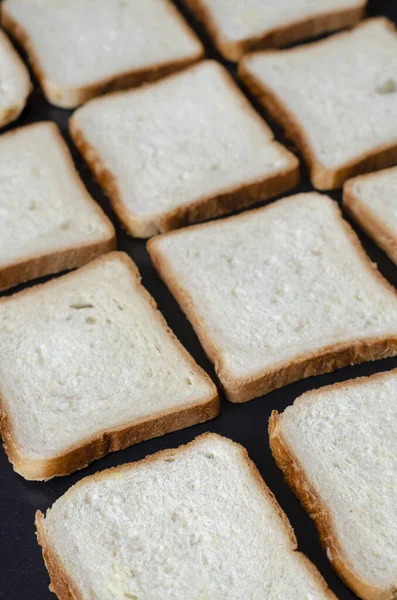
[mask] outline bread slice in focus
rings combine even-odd
[[[239,67],[240,77],[268,111],[284,128],[287,136],[295,142],[309,166],[313,185],[320,190],[340,188],[346,179],[355,175],[397,164],[397,79],[395,65],[397,50],[397,36],[394,24],[382,17],[365,21],[350,32],[334,35],[322,41],[283,51],[263,52],[249,55],[243,59]]]
[[[168,328],[153,300],[140,283],[140,276],[133,262],[124,253],[111,253],[68,275],[1,300],[0,305],[0,392],[2,407],[1,431],[7,454],[16,471],[27,479],[40,480],[73,472],[109,452],[124,448],[132,444],[201,422],[216,416],[219,410],[217,390],[206,374],[201,370]]]
[[[115,94],[96,99],[78,110],[71,119],[70,129],[73,139],[109,197],[124,226],[134,236],[145,237],[220,215],[281,193],[296,186],[299,180],[299,165],[295,156],[274,140],[273,133],[252,107],[225,69],[214,61],[205,61],[183,72],[144,88]]]
[[[329,559],[346,584],[360,597],[366,600],[394,600],[397,587],[397,528],[395,518],[397,502],[397,453],[395,441],[397,425],[397,369],[367,378],[360,378],[311,391],[300,397],[280,415],[274,411],[270,420],[270,441],[273,454],[287,481],[315,522],[323,545]]]
[[[385,170],[360,176],[346,182],[344,189],[344,207],[373,240],[387,253],[391,260],[397,264],[397,168],[390,168]]]
[[[39,81],[49,102],[64,108],[72,108],[103,92],[137,85],[157,78],[188,65],[200,59],[204,52],[203,46],[170,0],[51,0],[4,0],[1,8],[2,24],[24,47]]]
[[[20,283],[45,275],[76,267],[115,247],[115,232],[111,223],[88,193],[78,175],[68,149],[56,125],[48,122],[32,124],[0,136],[0,290],[9,288]]]
[[[118,600],[122,598],[149,598],[153,600],[194,600],[201,598],[222,600],[271,599],[330,600],[335,598],[313,564],[302,554],[296,551],[297,541],[288,520],[243,447],[217,435],[207,434],[178,449],[160,452],[141,461],[105,471],[82,480],[54,503],[45,516],[38,512],[36,518],[38,537],[51,578],[52,588],[60,600],[91,598],[98,600]]]
[[[247,51],[260,48],[279,47],[328,32],[354,25],[364,16],[367,0],[293,0],[278,0],[276,9],[274,0],[216,0],[183,0],[185,4],[204,25],[218,50],[228,60],[237,62]]]
[[[305,377],[331,371],[347,365],[397,354],[397,293],[370,261],[353,231],[343,219],[336,203],[328,197],[315,193],[307,193],[280,200],[266,207],[223,220],[189,228],[154,238],[147,244],[153,263],[191,322],[207,354],[212,361],[229,401],[243,402]]]
[[[29,74],[27,69],[4,32],[0,30],[0,128],[17,119],[26,105],[28,97],[31,91],[32,87]]]

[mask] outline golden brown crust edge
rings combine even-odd
[[[174,449],[167,449],[148,456],[132,465],[137,468],[158,460],[173,457],[177,454],[187,451],[199,441],[207,437],[213,437],[226,439],[231,444],[238,447],[252,476],[253,482],[260,487],[264,496],[272,504],[282,526],[290,541],[291,552],[295,552],[299,557],[300,561],[305,564],[308,572],[330,600],[337,600],[318,570],[308,557],[297,550],[297,542],[294,531],[287,516],[282,509],[260,474],[255,464],[249,456],[247,450],[239,444],[218,434],[206,433],[197,437],[193,441]],[[46,537],[44,523],[45,518],[42,512],[37,510],[35,521],[37,533],[37,540],[42,549],[44,561],[49,574],[51,582],[50,589],[57,595],[59,600],[83,600],[82,596],[76,587],[71,578],[64,568],[60,559],[55,549],[51,547]],[[109,473],[121,472],[125,469],[131,469],[131,462],[123,465],[100,472],[85,478],[70,488],[66,493],[92,479],[97,481],[106,478]]]
[[[195,307],[193,299],[181,283],[168,260],[157,247],[158,240],[163,236],[159,236],[148,241],[147,248],[154,267],[175,298],[192,325],[206,354],[214,364],[216,373],[221,383],[228,400],[234,403],[245,402],[302,379],[321,374],[328,373],[343,367],[368,361],[372,361],[397,355],[397,336],[377,337],[335,344],[295,358],[266,371],[260,371],[248,378],[237,379],[231,375],[223,365],[221,349],[214,343],[206,329],[205,324]],[[392,292],[397,297],[397,292],[381,274],[366,254],[355,232],[343,218],[340,210],[335,202],[330,200],[339,217],[341,224],[357,253],[358,259],[362,261],[368,270],[372,271],[378,281],[388,292]],[[294,202],[294,196],[279,200],[277,202]],[[196,227],[210,227],[217,223],[208,223],[192,226]],[[245,213],[229,218],[234,219],[244,218]],[[264,211],[270,207],[266,206],[255,210]],[[164,235],[173,235],[172,232]]]
[[[103,234],[103,239],[72,247],[62,249],[52,252],[45,252],[11,263],[0,268],[0,291],[2,291],[37,278],[67,270],[73,269],[89,262],[102,254],[112,251],[116,248],[116,235],[115,230],[111,222],[94,199],[90,196],[77,172],[70,152],[57,125],[51,122],[36,122],[13,130],[3,135],[2,140],[7,136],[14,136],[28,128],[40,127],[44,124],[52,130],[63,154],[65,163],[70,173],[70,177],[81,189],[85,199],[95,211],[107,228],[108,232]]]
[[[173,72],[181,70],[202,59],[205,53],[203,45],[194,56],[173,61],[165,64],[159,64],[143,69],[125,72],[88,86],[77,88],[61,88],[53,84],[46,76],[43,70],[38,56],[27,32],[7,11],[7,6],[3,3],[0,10],[2,26],[23,48],[48,101],[53,105],[61,108],[72,109],[99,95],[116,90],[138,86],[144,83],[157,80]],[[194,39],[200,41],[174,6],[168,3],[178,16],[181,23]]]
[[[166,328],[168,334],[177,346],[179,351],[188,361],[198,376],[207,382],[212,390],[208,397],[200,403],[196,402],[178,409],[160,412],[108,430],[101,431],[80,443],[73,446],[63,454],[49,459],[32,459],[24,456],[18,446],[4,402],[0,395],[0,432],[3,439],[5,451],[16,472],[29,480],[47,480],[54,477],[66,475],[83,468],[95,460],[109,453],[123,449],[131,445],[206,421],[216,417],[219,413],[220,407],[219,395],[215,386],[209,377],[197,364],[168,326],[164,318],[158,309],[156,303],[140,282],[140,276],[138,270],[132,260],[125,254],[121,252],[113,252],[97,259],[81,269],[90,269],[93,264],[116,257],[124,262],[129,269],[133,280],[137,282],[139,290],[153,310],[153,318]],[[30,294],[38,287],[22,290],[16,295],[20,296]],[[48,287],[56,285],[57,279],[40,285]],[[1,299],[0,303],[10,301],[12,296]],[[63,277],[73,277],[73,272]]]
[[[392,229],[388,227],[386,223],[382,220],[365,204],[361,201],[354,189],[355,184],[359,181],[372,176],[372,174],[363,176],[347,181],[343,190],[343,201],[344,207],[347,212],[359,225],[389,257],[397,266],[397,239],[395,234]]]
[[[250,72],[248,64],[249,54],[238,64],[238,76],[249,92],[258,99],[270,116],[283,127],[285,135],[294,143],[302,154],[309,168],[312,184],[317,189],[323,191],[341,188],[346,180],[357,175],[393,166],[397,163],[397,142],[379,147],[361,155],[336,169],[330,169],[322,165],[317,159],[305,130],[299,121],[288,108],[280,97],[273,91],[271,87],[267,86]],[[394,32],[396,26],[387,19],[382,18]],[[312,47],[327,42],[326,40],[312,43]],[[298,49],[286,50],[286,52],[290,52]],[[342,33],[338,36],[347,35]]]
[[[354,26],[365,16],[366,9],[364,5],[349,9],[335,11],[302,20],[297,20],[276,29],[264,32],[260,35],[235,42],[228,41],[223,38],[214,21],[208,8],[202,0],[182,0],[185,5],[203,25],[208,33],[214,45],[226,60],[237,63],[247,52],[270,48],[277,48],[323,34]]]
[[[76,119],[73,115],[69,122],[69,131],[74,143],[89,167],[92,173],[108,197],[117,216],[128,233],[134,237],[145,238],[224,215],[233,211],[246,208],[256,203],[284,193],[298,186],[300,179],[300,167],[298,158],[283,146],[273,139],[272,141],[288,159],[289,165],[281,170],[256,181],[229,188],[217,194],[202,198],[145,220],[133,214],[128,208],[124,201],[115,176],[106,166],[99,152],[88,141],[79,127]],[[245,109],[257,119],[259,127],[268,129],[267,124],[253,108],[226,70],[222,69],[221,74],[232,88],[233,91],[245,105]],[[177,77],[178,73],[168,77]]]
[[[373,587],[354,573],[339,543],[330,511],[313,486],[292,450],[286,442],[282,434],[280,422],[283,417],[277,411],[273,411],[269,420],[269,440],[272,453],[278,467],[282,471],[287,484],[298,498],[304,509],[314,521],[321,543],[332,566],[344,583],[358,596],[364,600],[396,600],[397,590],[383,590]],[[344,388],[347,382],[343,382],[332,386],[325,386]],[[314,390],[303,395],[301,399],[316,392]]]

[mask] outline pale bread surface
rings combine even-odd
[[[164,69],[171,70],[199,59],[204,51],[201,43],[169,0],[66,0],[6,0],[2,4],[3,24],[24,46],[40,81],[49,100],[56,105],[71,108],[109,87],[116,87],[138,83],[157,76]]]
[[[351,215],[397,265],[397,168],[393,167],[378,172],[360,176],[345,183],[344,190],[344,205]]]
[[[397,296],[395,290],[382,277],[363,251],[358,239],[342,217],[336,203],[327,197],[316,193],[307,193],[280,200],[266,207],[216,222],[197,226],[154,238],[148,246],[154,264],[192,323],[212,362],[230,400],[243,401],[300,378],[349,364],[397,353]]]
[[[115,431],[115,450],[117,446],[117,430],[174,413],[174,428],[178,428],[178,412],[194,407],[199,414],[202,407],[212,402],[215,416],[217,395],[215,387],[169,330],[149,295],[142,286],[135,264],[124,253],[110,253],[73,273],[2,300],[0,304],[0,394],[7,423],[2,431],[11,460],[22,475],[35,477],[35,463],[38,475],[59,458],[59,473],[68,468],[62,462],[62,457],[75,448],[83,450],[96,437]],[[23,460],[32,461],[31,473],[24,469]],[[107,445],[101,454],[113,449]]]
[[[26,126],[0,136],[0,289],[46,274],[77,266],[114,247],[116,234],[111,223],[88,193],[78,175],[69,152],[57,126],[47,121]]]
[[[17,118],[25,107],[29,95],[32,87],[28,71],[4,32],[0,30],[0,127],[4,126]]]
[[[359,596],[371,600],[393,600],[397,586],[397,529],[394,510],[397,505],[397,454],[395,440],[397,421],[397,369],[367,378],[361,378],[308,392],[299,398],[280,415],[274,412],[270,429],[271,445],[277,461],[299,497],[316,522],[328,556],[338,572]]]
[[[184,0],[185,3],[205,25],[214,39],[216,45],[226,59],[236,61],[248,50],[258,46],[279,46],[323,33],[352,25],[360,19],[367,4],[366,0],[279,0],[275,11],[274,0],[247,0],[243,2],[239,0]]]
[[[296,540],[288,521],[243,448],[221,436],[208,434],[179,449],[161,452],[135,464],[130,464],[86,478],[73,487],[48,510],[45,518],[38,512],[36,521],[39,538],[54,588],[61,600],[119,600],[123,598],[190,600],[200,598],[245,600],[282,599],[322,600],[335,598],[315,568],[304,555],[296,551]]]
[[[303,153],[310,167],[313,185],[319,189],[329,189],[341,186],[348,177],[363,172],[389,166],[397,162],[397,37],[394,25],[385,18],[368,19],[350,32],[335,35],[319,42],[288,50],[252,54],[244,58],[240,66],[240,76],[286,130],[287,135],[293,139]]]
[[[273,132],[254,110],[223,67],[214,61],[205,61],[185,71],[142,89],[118,93],[93,100],[78,110],[71,119],[71,133],[77,145],[108,194],[128,231],[134,235],[145,237],[171,229],[183,222],[183,215],[192,212],[191,221],[227,212],[219,207],[217,197],[234,192],[235,198],[226,209],[231,211],[247,204],[246,188],[259,184],[258,191],[252,195],[251,204],[269,195],[259,185],[279,179],[280,183],[273,191],[273,195],[289,189],[298,183],[298,162],[295,156],[274,140]],[[204,204],[202,215],[197,211]],[[181,223],[177,222],[178,214],[181,214]]]

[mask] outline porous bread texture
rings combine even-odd
[[[394,600],[397,590],[397,529],[395,517],[397,502],[397,454],[395,440],[397,421],[397,370],[365,378],[361,378],[308,392],[299,398],[280,415],[274,411],[270,423],[270,441],[273,453],[288,482],[316,523],[328,557],[339,574],[358,596],[367,600]]]
[[[279,0],[275,11],[274,0],[194,0],[183,0],[185,4],[206,27],[215,45],[226,59],[236,62],[249,50],[268,47],[278,47],[331,31],[354,25],[365,13],[366,0]]]
[[[227,439],[213,434],[207,434],[176,450],[166,450],[137,463],[102,472],[85,479],[73,487],[48,510],[45,519],[39,511],[36,517],[38,537],[51,578],[52,588],[60,600],[118,600],[122,598],[185,600],[203,598],[244,600],[283,599],[322,600],[335,598],[316,569],[305,556],[296,551],[296,540],[290,524],[243,448]]]
[[[325,40],[289,50],[257,53],[246,56],[239,66],[240,77],[264,106],[285,129],[286,135],[294,141],[304,156],[309,166],[313,185],[320,190],[341,187],[346,179],[354,175],[392,165],[397,162],[397,38],[394,24],[384,18],[366,20],[350,32],[332,36]]]
[[[0,290],[37,277],[82,265],[102,253],[112,250],[115,246],[115,232],[112,224],[88,193],[78,175],[67,147],[55,123],[42,122],[29,125],[0,136]]]
[[[236,402],[246,401],[304,377],[330,371],[346,365],[397,354],[397,293],[380,274],[365,254],[355,234],[342,218],[336,202],[315,192],[286,198],[263,208],[220,221],[189,228],[154,238],[148,245],[149,252],[156,268],[190,320],[206,352],[215,365],[215,369],[229,400]]]
[[[110,253],[71,274],[0,301],[0,395],[2,402],[2,434],[7,452],[15,470],[28,479],[44,479],[68,473],[109,452],[155,436],[209,419],[218,413],[218,398],[216,388],[170,331],[151,298],[140,283],[139,274],[133,262],[124,253]]]
[[[124,88],[157,78],[200,59],[204,52],[203,46],[170,0],[59,0],[55,2],[51,0],[4,0],[1,8],[2,24],[24,47],[47,98],[52,104],[66,108],[72,108],[105,91]]]
[[[18,118],[25,106],[32,87],[28,71],[4,32],[0,30],[0,127],[4,126]]]
[[[378,172],[360,176],[346,182],[344,189],[344,196],[343,200],[345,209],[386,253],[397,265],[397,168],[391,168]]]
[[[273,134],[232,80],[224,67],[214,61],[205,61],[183,72],[144,88],[110,95],[94,100],[78,110],[73,116],[70,123],[71,135],[90,167],[109,196],[119,217],[129,233],[138,237],[146,237],[194,222],[209,218],[240,208],[290,189],[299,183],[299,164],[295,156],[274,140]]]

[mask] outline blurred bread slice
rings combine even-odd
[[[0,30],[0,128],[17,119],[25,107],[28,97],[32,89],[29,73],[27,69],[4,32]]]
[[[282,51],[271,51],[251,54],[244,57],[239,66],[240,77],[268,111],[284,128],[287,136],[293,140],[308,164],[313,185],[318,189],[325,190],[341,187],[348,177],[397,164],[397,78],[396,71],[397,37],[395,25],[385,18],[368,19],[350,32],[338,34],[321,41]]]
[[[155,79],[189,64],[201,58],[204,52],[202,45],[170,0],[51,0],[5,0],[1,6],[2,25],[24,46],[38,79],[49,102],[64,108],[72,108],[105,91],[124,88]]]
[[[228,60],[237,62],[245,52],[262,48],[279,47],[332,31],[355,25],[365,14],[366,0],[277,0],[277,7],[274,0],[183,0],[184,3],[204,25],[218,50]]]

